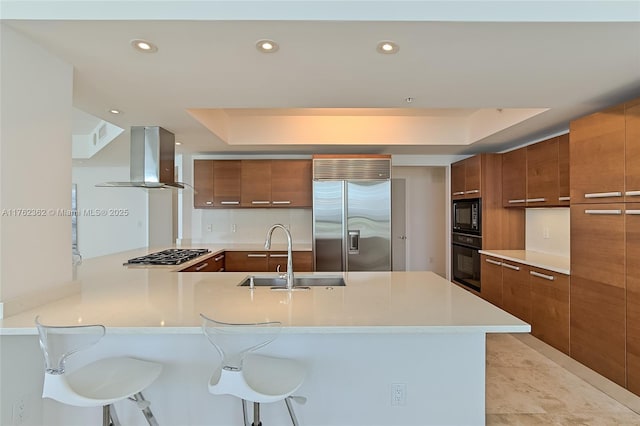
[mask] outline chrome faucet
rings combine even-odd
[[[280,228],[286,233],[287,237],[287,257],[286,286],[287,290],[292,290],[294,285],[294,275],[292,261],[292,239],[290,231],[282,224],[273,224],[267,232],[265,244],[265,249],[269,250],[271,245],[271,237],[273,232],[276,228]]]

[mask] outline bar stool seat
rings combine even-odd
[[[242,400],[244,426],[250,426],[247,416],[246,401],[253,402],[253,426],[261,426],[259,403],[270,403],[284,400],[294,426],[299,425],[290,401],[305,403],[307,398],[292,395],[303,383],[307,371],[302,363],[292,359],[274,357],[253,353],[256,350],[265,346],[275,339],[280,329],[280,322],[268,322],[248,324],[231,324],[217,321],[202,315],[204,333],[220,354],[221,361],[210,378],[208,385],[209,392],[217,395],[226,394],[236,396]]]
[[[120,425],[113,403],[123,400],[129,399],[135,402],[151,426],[158,426],[157,422],[149,407],[150,403],[145,400],[141,392],[154,382],[159,376],[162,370],[162,365],[158,363],[129,357],[114,357],[99,359],[71,371],[66,371],[66,360],[77,352],[95,345],[106,333],[105,327],[101,325],[57,326],[43,325],[38,316],[35,320],[39,335],[39,342],[45,358],[45,373],[42,397],[49,398],[68,405],[80,407],[103,407],[103,426]]]

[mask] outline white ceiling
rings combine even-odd
[[[126,129],[135,125],[160,125],[175,133],[181,144],[177,151],[240,153],[278,152],[291,153],[332,152],[412,154],[457,154],[504,150],[566,130],[571,119],[640,95],[640,0],[612,2],[532,1],[497,2],[387,1],[210,1],[54,2],[10,1],[2,2],[3,23],[28,36],[74,66],[74,107]],[[387,109],[399,117],[422,116],[431,120],[463,118],[477,110],[546,109],[515,125],[487,127],[493,130],[478,140],[447,141],[439,132],[404,138],[401,130],[394,144],[349,143],[277,144],[277,131],[264,138],[271,143],[228,144],[193,117],[188,109],[216,109],[236,118],[276,116],[333,115],[338,107],[343,114],[377,116]],[[128,131],[96,156],[104,161],[128,160]],[[135,38],[146,38],[159,46],[157,54],[138,54],[128,43]],[[278,41],[281,49],[271,55],[257,52],[255,42],[265,37]],[[396,56],[376,53],[376,43],[391,39],[401,47]],[[110,107],[124,112],[117,116],[109,114]]]

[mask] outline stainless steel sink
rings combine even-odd
[[[330,287],[345,286],[346,284],[342,276],[300,276],[294,278],[294,287],[301,287],[321,286]],[[253,285],[256,287],[263,287],[286,288],[286,278],[281,278],[274,276],[248,276],[237,285],[249,287],[252,277],[253,279]]]

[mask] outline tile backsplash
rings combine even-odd
[[[194,226],[192,239],[202,243],[225,244],[259,243],[264,241],[267,231],[272,224],[279,223],[289,227],[294,243],[310,244],[312,240],[312,212],[311,208],[301,209],[294,208],[282,209],[252,209],[203,209],[198,211],[199,220],[194,220]],[[273,235],[273,243],[286,243],[286,233],[276,231]]]
[[[569,257],[570,255],[570,208],[541,208],[539,209],[526,209],[526,249],[534,251]]]

